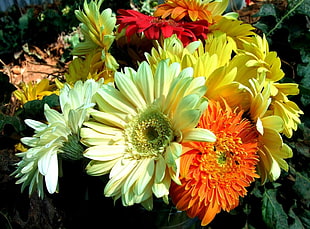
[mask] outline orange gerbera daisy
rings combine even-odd
[[[205,20],[212,24],[213,20],[213,17],[217,15],[221,15],[224,11],[228,5],[228,1],[224,0],[223,1],[201,0],[166,0],[164,4],[160,4],[157,8],[153,15],[156,17],[168,18],[169,17],[177,21],[183,20],[184,21],[190,21]]]
[[[212,131],[217,138],[216,142],[211,143],[199,142],[191,142],[183,145],[185,150],[180,159],[180,176],[181,186],[175,183],[171,184],[170,193],[173,202],[179,210],[186,211],[190,217],[197,217],[202,220],[201,225],[207,225],[212,221],[216,214],[222,210],[229,211],[239,205],[239,197],[245,196],[247,192],[246,188],[257,178],[259,177],[256,173],[256,166],[258,162],[258,135],[255,127],[249,120],[242,118],[243,112],[235,112],[224,101],[223,109],[220,102],[210,100],[206,111],[201,118],[198,126]]]

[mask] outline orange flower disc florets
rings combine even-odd
[[[239,205],[239,197],[245,196],[247,192],[246,188],[253,182],[255,178],[259,177],[256,173],[256,167],[258,160],[258,135],[256,129],[249,120],[242,118],[243,112],[234,112],[225,104],[223,110],[219,102],[210,101],[208,108],[201,118],[200,122],[198,127],[208,129],[216,135],[217,139],[215,143],[193,142],[184,144],[185,151],[181,158],[181,168],[180,175],[181,185],[172,184],[170,192],[172,200],[178,209],[187,211],[188,215],[192,217],[198,216],[202,221],[202,225],[206,225],[211,222],[217,213],[222,210],[229,211]]]

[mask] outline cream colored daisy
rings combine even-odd
[[[62,113],[50,108],[46,103],[44,107],[44,114],[48,124],[37,121],[28,119],[24,120],[27,125],[34,129],[35,133],[32,137],[25,137],[20,140],[30,148],[28,150],[17,154],[17,156],[22,157],[21,161],[17,163],[17,168],[12,175],[18,178],[17,184],[22,183],[22,191],[29,185],[29,195],[33,193],[36,189],[40,197],[44,198],[43,178],[44,178],[47,190],[51,194],[57,191],[58,183],[58,179],[61,169],[59,163],[61,159],[77,160],[82,158],[83,147],[79,143],[79,131],[83,122],[89,118],[88,109],[95,105],[92,102],[92,95],[103,85],[103,81],[97,82],[93,80],[89,80],[84,83],[78,81],[72,89],[67,83],[61,91],[59,98]]]
[[[181,142],[194,141],[215,141],[215,135],[206,129],[195,128],[202,113],[207,108],[207,101],[202,98],[206,90],[204,77],[192,78],[193,72],[192,68],[187,68],[181,71],[179,62],[169,65],[167,60],[159,63],[154,74],[147,62],[142,62],[137,71],[130,68],[125,68],[124,72],[116,72],[115,77],[116,88],[106,85],[94,95],[98,110],[92,109],[90,113],[93,120],[83,123],[87,127],[81,129],[82,142],[90,147],[85,151],[84,156],[93,160],[86,167],[88,174],[98,176],[109,173],[109,181],[106,186],[104,192],[106,196],[116,199],[121,198],[124,206],[140,203],[147,209],[152,209],[153,203],[153,194],[158,198],[163,198],[167,203],[171,179],[179,184],[180,158],[182,151]]]

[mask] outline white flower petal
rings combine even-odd
[[[177,62],[172,64],[168,67],[168,60],[164,60],[159,63],[155,73],[154,76],[154,89],[155,98],[159,98],[163,95],[167,95],[170,85],[172,81],[177,75],[180,71],[180,66]]]
[[[58,121],[58,122],[60,121],[64,121],[64,116],[55,110],[50,108],[47,104],[44,104],[44,114],[48,122],[51,123]]]
[[[164,178],[160,183],[156,183],[156,181],[153,185],[152,190],[154,194],[157,198],[160,198],[166,195],[169,195],[169,190],[171,182],[171,179],[168,171],[163,174],[165,174]]]
[[[197,141],[206,142],[215,142],[216,140],[216,136],[209,130],[201,128],[194,128],[183,131],[183,142]]]
[[[35,166],[34,165],[35,161],[30,161],[32,162],[29,162],[26,166],[22,168],[21,173],[25,174],[31,171]]]
[[[201,111],[199,110],[188,110],[186,111],[180,112],[176,118],[174,120],[174,129],[183,130],[181,129],[190,128],[194,128],[198,123],[201,115]]]
[[[155,183],[160,183],[164,178],[165,177],[166,163],[164,159],[160,154],[157,160],[156,159],[155,168]]]
[[[122,135],[122,134],[124,130],[116,127],[114,127],[100,123],[91,121],[87,121],[89,122],[84,122],[84,126],[86,126],[92,129],[93,129],[98,132],[101,133],[113,136]]]
[[[131,79],[122,73],[116,72],[115,75],[115,81],[116,85],[119,89],[122,94],[125,95],[128,100],[136,107],[144,107],[146,103],[146,102],[143,97],[143,96]]]
[[[143,162],[144,172],[140,174],[140,178],[139,178],[135,187],[135,191],[137,195],[142,195],[143,191],[144,193],[145,188],[149,183],[154,174],[154,167],[155,169],[154,162],[154,158],[144,158],[142,164]]]
[[[141,175],[145,173],[145,163],[143,163],[143,160],[140,160],[133,170],[124,183],[123,187],[122,188],[122,192],[126,194],[127,195],[129,195],[130,192],[133,196],[133,191],[131,190],[133,185],[134,185]],[[128,198],[129,198],[129,196],[125,197]]]
[[[126,124],[127,123],[123,120],[119,118],[112,113],[111,114],[109,113],[98,111],[92,110],[91,113],[90,113],[93,118],[102,123],[110,125],[124,129]]]
[[[121,144],[125,145],[124,138],[123,140],[122,132],[116,133],[118,132],[111,132],[110,134],[104,133],[104,134],[97,131],[93,129],[87,128],[81,128],[80,135],[81,133],[81,142],[86,145],[88,146],[103,145],[110,144],[108,145],[115,144]]]
[[[95,95],[94,94],[94,99],[98,105],[98,106],[101,111],[108,112],[110,113],[111,107],[126,114],[131,114],[135,115],[136,113],[135,109],[134,108],[129,102],[127,98],[128,97],[123,96],[119,91],[111,86],[107,85],[105,85],[105,87],[100,90],[99,89]]]
[[[42,148],[40,151],[40,152],[42,155],[38,161],[38,168],[41,174],[45,176],[46,176],[49,170],[49,167],[52,162],[53,156],[56,152],[54,150],[56,149],[53,147],[51,148]]]
[[[116,160],[106,161],[104,164],[100,161],[93,160],[89,162],[89,163],[86,167],[87,174],[94,176],[101,176],[106,174],[109,173],[112,168],[116,163],[118,160],[119,159],[114,159]]]
[[[45,181],[48,192],[51,194],[55,192],[58,184],[58,163],[57,154],[55,153],[53,153],[50,158],[50,160],[48,170],[46,175],[45,176]]]
[[[256,123],[256,128],[258,132],[262,135],[264,134],[264,128],[262,122],[262,121],[258,116]]]
[[[137,83],[140,88],[141,94],[144,95],[144,98],[147,104],[151,104],[154,100],[154,81],[153,74],[150,67],[146,62],[142,62],[139,67],[138,71],[137,72],[136,81]]]
[[[132,171],[132,169],[136,166],[138,162],[136,160],[128,159],[122,159],[118,161],[112,169],[110,173],[110,178],[114,180],[114,181],[117,180],[121,179],[125,177],[131,172],[128,171]]]
[[[174,142],[172,142],[167,148],[165,153],[164,158],[168,166],[169,167],[173,167],[174,170],[177,170],[176,160],[179,158],[182,152],[182,145],[178,143]]]
[[[205,95],[207,88],[205,85],[206,81],[205,77],[195,77],[191,82],[188,88],[187,89],[186,94],[191,94],[193,93],[200,96],[200,97],[204,95]]]
[[[86,157],[94,160],[105,161],[113,160],[117,158],[121,158],[123,155],[125,151],[125,146],[123,145],[100,145],[98,146],[94,146],[87,149],[86,150],[83,155]]]
[[[26,145],[30,147],[34,147],[37,146],[38,142],[39,142],[39,138],[33,137],[23,137],[22,139],[21,137],[21,142]]]
[[[44,130],[47,126],[47,125],[41,122],[29,119],[26,119],[24,120],[27,125],[32,128],[39,132]]]
[[[110,180],[107,184],[105,188],[104,192],[106,196],[110,196],[121,191],[121,186],[125,181],[125,180],[137,164],[137,160],[131,160],[121,159],[117,161],[117,162],[113,167],[110,172]]]

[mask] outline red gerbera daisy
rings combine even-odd
[[[223,110],[219,102],[210,101],[207,110],[200,119],[199,127],[209,129],[216,135],[217,139],[214,143],[193,142],[184,144],[185,152],[181,157],[180,174],[181,185],[173,183],[170,189],[170,193],[172,200],[178,209],[184,211],[191,217],[199,217],[202,221],[201,225],[207,225],[212,221],[216,214],[222,210],[229,211],[239,205],[239,196],[243,197],[247,192],[246,188],[255,178],[259,177],[256,173],[256,167],[258,160],[257,149],[258,151],[258,135],[255,127],[247,120],[242,118],[242,112],[234,112],[225,104]]]
[[[143,33],[147,39],[154,40],[159,40],[162,38],[167,38],[174,34],[182,41],[185,47],[189,42],[195,41],[199,39],[205,39],[208,31],[208,27],[209,23],[207,21],[203,20],[195,22],[177,22],[172,19],[163,19],[156,17],[146,15],[134,10],[128,10],[120,9],[118,11],[117,22],[119,25],[119,33],[122,29],[126,28],[126,36],[129,41],[132,35],[138,33]]]

